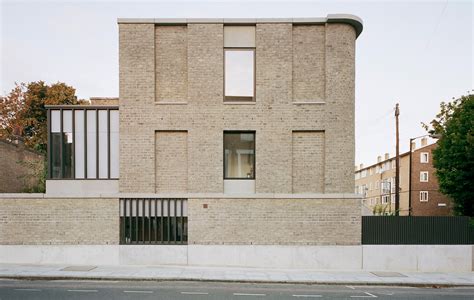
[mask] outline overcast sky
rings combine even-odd
[[[344,13],[355,14],[364,20],[364,30],[357,40],[356,61],[356,163],[370,164],[375,162],[377,156],[387,152],[393,155],[395,151],[395,131],[393,111],[396,102],[400,103],[401,112],[400,121],[401,152],[408,150],[409,138],[425,134],[419,123],[430,121],[438,111],[440,102],[465,94],[474,87],[473,78],[474,69],[473,58],[473,1],[311,1],[61,1],[10,1],[0,0],[0,67],[0,94],[6,94],[16,82],[25,82],[43,80],[49,83],[60,81],[76,87],[79,98],[87,98],[95,96],[118,96],[118,27],[116,21],[117,17],[147,17],[152,18],[187,17],[323,17],[331,13]]]

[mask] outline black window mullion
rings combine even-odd
[[[74,179],[76,179],[75,172],[76,165],[75,156],[75,138],[76,134],[75,129],[75,111],[76,110],[72,109],[72,150],[71,148],[72,154],[72,163],[71,161],[72,169],[71,167],[72,177]]]
[[[97,109],[95,110],[96,114],[96,179],[99,179],[99,112],[98,114],[99,110]]]
[[[60,152],[60,176],[59,176],[62,180],[64,177],[64,162],[63,143],[63,111],[64,110],[60,109]]]
[[[86,179],[88,178],[87,169],[87,138],[88,134],[87,129],[87,109],[84,109],[84,179]]]
[[[51,156],[52,158],[51,147],[51,111],[49,108],[47,111],[47,132],[48,136],[47,145],[47,171],[48,179],[50,179],[52,178],[51,173],[51,166],[52,161]]]
[[[110,179],[110,109],[107,109],[107,178]]]

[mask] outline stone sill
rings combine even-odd
[[[256,102],[254,101],[224,101],[224,105],[256,105]]]

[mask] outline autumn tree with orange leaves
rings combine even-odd
[[[47,147],[47,113],[44,105],[77,104],[85,104],[86,102],[82,100],[78,100],[74,88],[65,84],[60,82],[49,85],[42,81],[16,84],[8,95],[0,98],[0,138],[12,141],[19,137],[23,139],[26,146],[45,154]]]

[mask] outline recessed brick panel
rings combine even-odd
[[[292,155],[293,161],[292,165],[293,179],[293,193],[324,193],[324,157],[325,153],[324,132],[311,131],[307,132],[303,131],[293,131],[292,146]]]
[[[155,184],[157,193],[177,192],[187,192],[188,170],[188,161],[187,132],[183,131],[157,131],[155,134],[155,152],[156,158],[155,163],[156,179]]]

